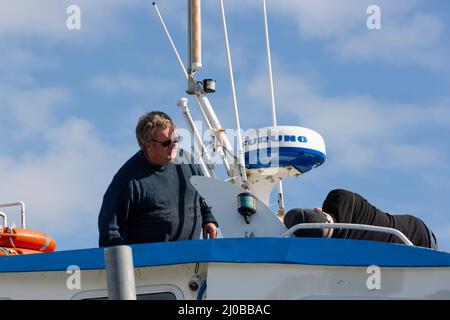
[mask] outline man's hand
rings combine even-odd
[[[203,238],[206,239],[213,239],[217,238],[217,235],[218,233],[216,225],[213,223],[208,223],[203,226]]]
[[[331,215],[330,215],[322,210],[322,208],[314,208],[314,211],[320,213],[325,214],[327,218],[327,223],[334,223],[334,220]],[[323,228],[324,233],[323,237],[330,238],[332,238],[331,237],[333,233],[334,229],[328,228],[324,229]]]

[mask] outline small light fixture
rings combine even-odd
[[[237,196],[238,204],[238,211],[244,218],[247,224],[251,223],[247,219],[256,212],[256,197],[252,194],[248,192],[243,192],[245,193],[241,193]]]
[[[204,79],[203,82],[203,88],[204,92],[209,93],[214,93],[216,90],[216,81],[212,79]]]

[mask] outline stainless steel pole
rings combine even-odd
[[[116,246],[105,248],[104,252],[105,262],[105,266],[107,277],[108,299],[111,300],[136,300],[136,293],[133,262],[132,255],[132,250],[130,246],[123,245],[121,246]]]

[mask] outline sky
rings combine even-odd
[[[450,210],[445,204],[450,196],[450,71],[450,2],[441,0],[321,0],[267,0],[268,18],[278,124],[311,128],[323,136],[327,150],[327,159],[323,165],[298,178],[290,178],[284,182],[286,209],[320,207],[330,189],[341,188],[356,191],[385,212],[411,214],[423,220],[436,233],[441,249],[450,250]],[[186,95],[187,84],[150,1],[136,0],[14,0],[0,0],[0,202],[25,201],[28,227],[45,232],[55,238],[58,250],[96,247],[98,238],[97,219],[104,192],[121,165],[138,150],[134,132],[138,118],[148,111],[161,110],[171,115],[180,128],[187,128],[176,101]],[[264,37],[263,11],[260,0],[224,0],[242,129],[258,128],[271,125],[271,109]],[[197,79],[212,78],[217,81],[217,90],[209,98],[224,128],[235,128],[219,1],[203,1],[203,67],[197,74]],[[184,62],[187,60],[186,1],[160,0],[157,4]],[[380,29],[368,29],[367,22],[371,15],[366,9],[375,4],[380,10]],[[66,9],[75,4],[81,11],[79,29],[67,28],[73,12]],[[20,224],[19,210],[1,209],[8,214],[9,223]],[[189,105],[195,120],[202,118],[192,96]],[[276,209],[274,197],[271,208]]]

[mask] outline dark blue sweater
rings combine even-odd
[[[190,164],[177,164],[171,163],[161,166],[151,164],[146,158],[141,149],[123,165],[114,177],[104,196],[98,220],[99,234],[99,246],[106,246],[137,243],[199,239],[202,225],[211,222],[217,224],[209,208],[190,183],[189,178],[194,175],[202,175],[198,165]]]

